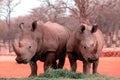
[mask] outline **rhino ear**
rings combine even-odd
[[[98,25],[95,24],[95,26],[94,24],[91,30],[91,33],[95,33],[97,30],[98,29]]]
[[[35,21],[32,23],[32,27],[31,31],[33,31],[34,32],[37,27],[37,21]]]
[[[24,28],[24,23],[20,23],[22,24],[19,24],[19,27],[23,32]]]
[[[83,25],[81,25],[80,30],[80,31],[82,34],[85,30],[85,26]]]

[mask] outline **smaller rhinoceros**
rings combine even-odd
[[[97,73],[97,69],[99,61],[99,57],[103,47],[104,41],[102,33],[97,27],[99,26],[95,25],[91,26],[85,24],[81,24],[80,27],[79,27],[74,31],[73,32],[70,37],[67,44],[67,50],[68,56],[70,63],[72,71],[76,71],[77,65],[76,61],[79,60],[81,60],[83,63],[83,73],[88,74],[90,74],[90,66],[92,62],[93,64],[92,68],[93,70],[93,74]]]
[[[13,48],[17,56],[16,59],[17,63],[21,64],[21,63],[25,64],[29,62],[30,64],[31,69],[31,73],[30,76],[34,76],[37,75],[37,66],[36,62],[39,60],[43,62],[44,62],[44,71],[45,71],[50,67],[55,68],[53,69],[59,68],[63,68],[64,63],[65,61],[66,51],[66,47],[67,41],[69,37],[69,33],[67,29],[64,27],[56,23],[53,23],[49,21],[45,23],[44,23],[40,21],[34,21],[32,24],[32,29],[30,30],[25,29],[23,23],[20,24],[20,28],[22,33],[19,41],[14,42],[13,44]],[[58,64],[57,62],[58,59]]]

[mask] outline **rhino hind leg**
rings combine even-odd
[[[57,62],[56,61],[52,63],[52,67],[53,69],[57,69]]]
[[[73,53],[68,53],[68,56],[70,64],[72,71],[76,72],[77,66],[77,64],[76,59],[74,55],[71,54]]]
[[[58,67],[56,68],[62,69],[64,65],[65,61],[66,54],[65,53],[59,58]]]
[[[57,64],[53,62],[55,61],[55,53],[53,53],[51,52],[47,54],[45,62],[44,62],[44,71],[46,71],[49,68],[52,67],[52,66],[55,67],[55,65],[54,64]],[[54,63],[54,64],[53,64]],[[53,65],[54,65],[54,66]]]

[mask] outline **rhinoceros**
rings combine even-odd
[[[94,24],[96,25],[92,25],[82,24],[77,28],[76,28],[70,36],[70,37],[67,44],[67,50],[68,56],[70,63],[70,64],[72,71],[76,72],[77,65],[76,61],[78,60],[82,61],[83,65],[83,73],[86,74],[90,74],[90,67],[92,63],[93,74],[99,73],[97,71],[99,61],[99,57],[102,50],[104,44],[104,40],[102,32],[98,29],[98,25]]]
[[[56,23],[50,22],[50,21],[43,23],[45,22],[39,21],[35,21],[33,22],[32,23],[32,28],[30,29],[26,29],[24,23],[19,24],[19,26],[21,30],[22,33],[20,38],[19,40],[14,42],[13,44],[13,48],[17,56],[16,59],[17,63],[21,64],[21,63],[25,64],[28,63],[30,64],[31,72],[30,76],[36,76],[37,74],[37,65],[36,63],[39,59],[42,62],[44,62],[44,71],[45,71],[50,67],[55,69],[58,68],[63,68],[65,60],[66,52],[66,47],[67,41],[69,37],[69,31],[64,27]]]

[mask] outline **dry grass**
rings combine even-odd
[[[102,52],[101,57],[120,57],[120,48],[104,48]]]

